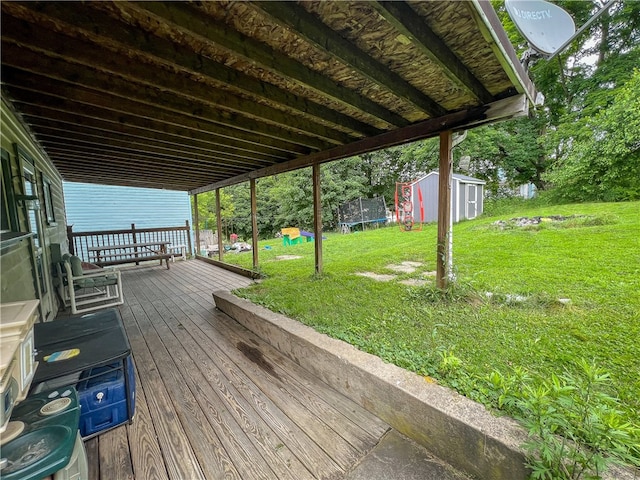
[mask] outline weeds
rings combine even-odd
[[[458,371],[461,367],[462,363],[461,359],[454,354],[452,350],[439,350],[440,361],[438,370],[441,374],[446,375],[450,375]]]
[[[543,230],[564,229],[610,225],[620,222],[618,217],[609,213],[594,215],[585,215],[579,214],[568,216],[556,215],[525,217],[517,217],[506,220],[498,220],[484,227],[492,230],[507,231],[517,229],[524,231],[535,232]]]
[[[441,290],[434,285],[425,285],[411,289],[407,294],[407,299],[432,304],[452,304],[461,302],[472,303],[479,299],[479,295],[475,290],[471,282],[461,281],[450,281],[445,289]]]
[[[538,480],[560,480],[599,479],[612,463],[631,463],[640,466],[640,428],[632,423],[625,422],[619,399],[611,393],[611,376],[593,362],[579,360],[576,374],[567,371],[561,376],[553,374],[547,379],[533,378],[525,369],[516,368],[511,375],[505,376],[495,370],[488,377],[498,407],[505,409],[521,422],[528,432],[529,439],[523,446],[528,453],[528,465],[532,470],[531,478]]]

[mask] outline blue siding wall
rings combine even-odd
[[[139,228],[183,226],[187,220],[192,227],[190,201],[188,192],[79,183],[71,182],[64,182],[63,186],[67,220],[67,225],[73,225],[73,231],[80,232],[84,231],[126,229],[130,228],[133,222]]]

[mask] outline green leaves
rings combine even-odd
[[[629,81],[617,90],[609,107],[605,109],[600,109],[591,117],[582,118],[576,125],[568,125],[558,130],[557,138],[571,138],[573,146],[556,165],[546,177],[554,186],[554,197],[564,201],[583,201],[588,200],[611,201],[632,200],[640,198],[640,70],[636,69]]]
[[[562,375],[552,374],[547,378],[529,376],[520,369],[507,376],[495,371],[489,375],[488,382],[500,393],[498,405],[519,419],[528,432],[529,439],[523,446],[528,453],[528,465],[532,470],[531,478],[550,480],[600,479],[602,474],[610,464],[625,462],[640,465],[640,430],[638,426],[624,421],[618,398],[612,394],[612,385],[609,373],[592,361],[581,359],[576,362],[576,371],[565,370]]]

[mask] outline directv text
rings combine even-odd
[[[551,18],[551,10],[537,10],[539,11],[522,10],[515,8],[513,8],[515,15],[523,19],[534,20],[542,20]]]

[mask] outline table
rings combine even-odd
[[[32,382],[34,388],[40,383],[88,370],[92,368],[108,365],[120,361],[122,364],[127,402],[127,410],[129,421],[133,418],[133,408],[130,401],[133,386],[128,382],[127,363],[131,353],[131,349],[119,311],[115,309],[107,309],[98,312],[75,316],[50,322],[38,323],[34,324],[34,341],[39,363]],[[79,353],[70,358],[53,362],[48,362],[43,359],[53,353],[66,351],[79,348]]]
[[[171,244],[171,241],[158,240],[160,241],[141,242],[122,244],[95,246],[86,248],[89,254],[95,254],[94,263],[101,266],[135,262],[143,260],[150,260],[159,259],[161,265],[164,258],[168,270],[169,268],[169,260],[172,256],[167,250],[167,246]],[[101,259],[101,252],[104,252],[102,261]],[[105,253],[111,251],[115,253]],[[109,259],[103,258],[108,257]]]
[[[175,245],[172,244],[167,247],[168,251],[168,252],[171,256],[171,260],[175,263],[175,259],[176,253],[180,255],[180,257],[184,260],[186,260],[186,250],[187,246],[183,244],[179,244]]]

